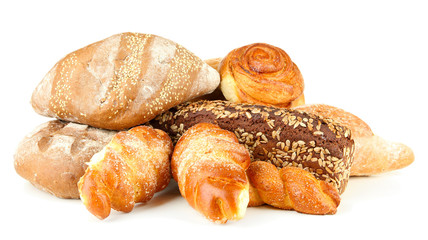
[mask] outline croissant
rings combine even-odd
[[[390,141],[374,134],[368,124],[353,114],[342,109],[324,104],[309,104],[296,107],[293,109],[315,114],[323,117],[330,118],[350,129],[352,133],[351,137],[352,137],[355,143],[354,159],[350,170],[351,176],[365,176],[387,172],[403,168],[411,164],[414,160],[414,154],[411,148],[402,143]]]
[[[304,81],[299,69],[291,60],[285,51],[277,47],[268,44],[260,43],[256,43],[232,50],[221,62],[219,68],[221,79],[221,89],[227,100],[237,103],[251,103],[256,104],[271,105],[288,108],[294,106],[301,105],[305,102],[303,93],[304,87]],[[215,60],[210,60],[209,65],[215,65]]]
[[[103,219],[109,216],[111,208],[119,211],[130,212],[136,203],[143,203],[149,201],[155,193],[165,188],[168,184],[171,178],[169,161],[173,146],[171,140],[165,132],[145,126],[139,126],[126,131],[117,133],[107,145],[98,153],[93,156],[85,173],[80,179],[78,183],[78,187],[81,199],[88,210],[100,219]]]
[[[322,215],[325,214],[335,214],[340,203],[340,198],[339,193],[335,187],[324,181],[318,180],[310,173],[300,168],[294,167],[286,167],[279,170],[272,164],[262,161],[256,161],[251,163],[246,172],[250,182],[250,198],[249,207],[261,205],[265,203],[278,208],[289,210],[293,209],[302,213]]]
[[[244,216],[249,200],[249,185],[245,171],[248,167],[250,163],[250,157],[249,153],[244,146],[240,145],[235,135],[231,132],[222,129],[215,125],[208,123],[201,123],[195,125],[187,130],[179,140],[176,145],[172,156],[171,163],[172,174],[174,178],[178,183],[179,189],[181,194],[191,206],[211,221],[219,223],[224,223],[230,220],[239,220]]]

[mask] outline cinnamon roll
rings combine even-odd
[[[220,63],[219,70],[221,77],[221,89],[226,99],[236,103],[254,103],[288,108],[304,104],[305,102],[303,93],[304,87],[304,80],[297,66],[291,60],[285,51],[277,47],[263,43],[256,43],[232,50]]]

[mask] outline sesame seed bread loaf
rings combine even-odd
[[[336,123],[329,119],[298,111],[260,105],[242,104],[233,103],[226,101],[200,101],[191,103],[185,103],[173,108],[159,116],[150,122],[153,127],[165,130],[175,142],[188,128],[198,123],[205,122],[213,123],[224,129],[234,132],[240,142],[246,146],[250,153],[253,162],[259,160],[270,162],[279,168],[290,166],[300,167],[312,173],[317,179],[324,180],[334,185],[340,193],[344,192],[350,174],[354,145],[350,135],[350,130]]]
[[[68,198],[79,199],[79,194],[77,184],[80,178],[84,173],[87,166],[85,163],[89,161],[93,155],[102,149],[112,138],[116,131],[112,131],[99,129],[80,124],[53,120],[40,125],[23,139],[19,144],[14,157],[14,164],[16,172],[22,177],[30,182],[39,189],[50,193],[60,198]]]
[[[122,33],[110,37],[82,48],[69,54],[59,61],[47,74],[33,92],[31,103],[36,112],[42,115],[89,125],[101,128],[117,130],[130,128],[148,121],[169,108],[186,101],[211,92],[217,88],[220,82],[220,77],[218,72],[179,44],[156,35],[136,33]]]

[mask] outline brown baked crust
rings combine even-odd
[[[101,150],[111,139],[116,132],[90,127],[85,125],[67,122],[57,120],[53,120],[42,124],[24,138],[19,144],[14,157],[14,164],[16,172],[22,177],[30,182],[39,189],[50,193],[60,198],[69,198],[78,199],[79,195],[77,183],[87,167],[86,163],[90,160],[93,155]]]
[[[145,126],[139,126],[126,131],[118,132],[112,139],[101,151],[93,156],[85,173],[80,179],[78,183],[79,192],[83,203],[90,212],[99,218],[103,219],[109,216],[111,208],[119,211],[130,212],[136,203],[143,203],[149,201],[155,193],[165,188],[168,184],[171,178],[170,169],[170,158],[173,148],[171,140],[165,132]]]
[[[365,176],[387,172],[403,168],[411,164],[414,160],[414,154],[411,148],[402,143],[389,141],[373,134],[371,129],[368,124],[358,117],[340,108],[324,104],[311,104],[295,107],[294,109],[303,111],[325,117],[333,119],[337,122],[347,127],[351,130],[353,139],[355,143],[354,160],[351,169],[351,176]]]
[[[71,53],[62,59],[51,69],[33,92],[31,103],[36,112],[42,115],[85,124],[101,128],[118,130],[125,129],[138,125],[150,120],[165,110],[180,103],[211,92],[217,88],[220,82],[219,73],[182,46],[174,42],[152,34],[130,33],[121,33],[87,46]]]
[[[175,142],[186,130],[197,123],[206,122],[213,123],[224,129],[234,132],[240,142],[246,146],[250,153],[253,161],[267,161],[280,168],[288,166],[296,166],[311,172],[316,178],[332,183],[342,193],[346,186],[349,177],[354,145],[350,135],[350,130],[336,123],[330,119],[298,111],[260,105],[238,104],[225,101],[201,101],[179,105],[171,109],[150,122],[154,127],[165,130]]]
[[[338,123],[350,129],[352,133],[352,138],[367,137],[374,135],[369,125],[360,118],[355,115],[340,108],[332,106],[325,104],[307,104],[298,106],[292,108],[295,110],[304,111],[309,113],[314,114],[328,118],[334,119]]]
[[[355,144],[354,162],[351,168],[351,176],[366,176],[384,173],[404,168],[408,166],[414,162],[415,158],[413,150],[408,146],[402,143],[390,141],[376,135],[375,136],[354,138]]]
[[[208,64],[210,66],[218,71],[219,69],[220,64],[223,58],[210,58],[212,59],[207,59],[203,61]]]
[[[253,207],[261,205],[266,204],[279,208],[289,210],[294,208],[289,201],[286,190],[282,181],[281,176],[278,169],[274,165],[267,162],[261,161],[253,161],[250,165],[246,172],[251,186],[255,190],[253,195],[250,195],[250,201],[248,206]]]
[[[279,107],[285,107],[296,106],[296,103],[291,103],[300,97],[299,104],[303,101],[304,80],[296,64],[293,63],[285,51],[277,47],[263,43],[255,43],[232,50],[220,63],[219,70],[221,77],[221,88],[227,100],[240,103],[251,103],[269,105],[273,105]]]
[[[278,208],[289,210],[293,209],[302,213],[322,215],[323,214],[335,214],[340,203],[340,197],[336,188],[325,182],[317,179],[310,173],[302,169],[295,167],[286,167],[279,170],[272,164],[262,161],[256,161],[251,163],[247,170],[247,174],[251,186],[257,190],[250,200],[249,206],[258,206],[262,202]]]
[[[240,145],[235,135],[231,132],[222,129],[215,125],[207,123],[201,123],[195,125],[187,130],[176,144],[171,161],[172,174],[174,178],[178,183],[181,194],[193,208],[200,212],[207,218],[212,221],[220,223],[224,223],[230,220],[239,220],[244,216],[249,200],[248,190],[249,186],[245,171],[248,167],[250,163],[250,158],[249,153],[245,147]]]

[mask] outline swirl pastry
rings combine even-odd
[[[235,49],[228,54],[220,63],[219,70],[221,77],[221,89],[227,100],[237,103],[253,103],[267,105],[273,105],[279,107],[285,107],[287,108],[304,104],[304,97],[303,93],[304,87],[304,80],[297,66],[291,60],[285,51],[277,47],[262,43],[257,43]]]

